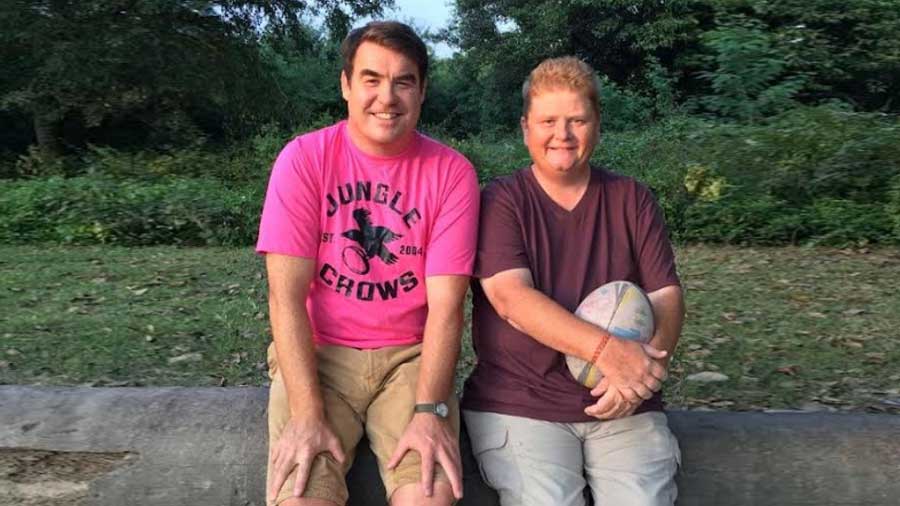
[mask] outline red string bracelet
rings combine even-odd
[[[610,338],[610,334],[605,332],[601,336],[599,341],[590,361],[591,364],[597,365],[597,361],[602,351],[607,344]]]

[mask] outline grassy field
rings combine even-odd
[[[3,246],[0,255],[0,383],[38,384],[139,385],[257,385],[266,383],[264,354],[269,338],[263,262],[248,249],[13,247]],[[900,294],[895,288],[900,275],[900,249],[842,250],[815,248],[752,249],[727,247],[691,246],[678,249],[679,264],[687,295],[688,319],[666,388],[669,406],[682,408],[743,410],[792,409],[900,412]],[[728,379],[710,383],[690,379],[692,374],[715,371]],[[460,378],[474,362],[467,344],[460,365]]]

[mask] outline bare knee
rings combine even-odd
[[[302,498],[292,497],[285,500],[278,504],[278,506],[342,506],[337,503],[331,501],[315,498]]]
[[[404,485],[395,490],[390,499],[391,506],[448,506],[452,505],[455,499],[450,484],[443,481],[435,481],[433,488],[433,494],[430,498],[425,496],[421,484],[415,483]]]

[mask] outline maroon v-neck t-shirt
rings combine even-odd
[[[611,281],[629,280],[649,292],[668,286],[680,284],[662,213],[651,192],[634,179],[594,167],[586,193],[571,212],[557,205],[539,185],[530,167],[490,183],[482,193],[479,238],[473,285],[473,343],[478,359],[476,368],[466,382],[462,404],[463,409],[492,412],[556,422],[597,421],[582,410],[596,401],[587,388],[579,384],[568,371],[563,354],[516,330],[498,315],[485,296],[477,280],[514,268],[526,268],[530,270],[537,289],[573,313],[580,301],[596,288]],[[657,394],[638,408],[637,413],[662,409],[661,393]]]

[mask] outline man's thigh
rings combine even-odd
[[[315,459],[302,497],[325,500],[338,504],[346,504],[348,497],[345,476],[352,462],[357,444],[361,438],[363,430],[362,421],[346,395],[338,392],[335,388],[346,388],[346,385],[330,385],[322,373],[322,367],[329,370],[329,362],[334,362],[334,357],[329,355],[329,351],[341,351],[324,349],[320,348],[317,352],[318,364],[320,368],[320,379],[326,419],[340,441],[346,457],[344,464],[340,464],[328,454],[321,454]],[[271,380],[268,409],[269,446],[270,450],[278,440],[290,417],[286,391],[277,362],[274,346],[269,347],[269,373]],[[291,497],[296,478],[296,472],[292,471],[282,487],[277,497],[276,504],[281,504]]]
[[[394,470],[388,470],[386,466],[396,448],[398,441],[412,418],[420,363],[421,345],[404,347],[395,347],[379,349],[373,359],[377,369],[383,373],[380,388],[368,408],[366,414],[366,432],[373,451],[377,459],[379,468],[385,487],[388,501],[399,487],[421,483],[421,459],[417,452],[409,450]],[[458,403],[454,395],[446,401],[449,408],[448,422],[457,438],[459,433],[459,414]],[[441,466],[436,464],[434,480],[449,483],[449,479]]]
[[[473,451],[485,482],[499,493],[501,506],[542,506],[552,504],[562,506],[583,506],[585,502],[583,492],[586,485],[583,475],[583,465],[582,442],[570,424],[549,422],[494,413],[465,410],[463,414]]]
[[[674,480],[680,460],[680,452],[677,441],[669,429],[665,414],[660,412],[650,412],[619,419],[593,424],[593,429],[586,434],[584,446],[585,470],[596,506],[612,506],[624,504],[639,506],[672,506],[677,496],[677,488]]]

